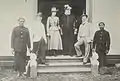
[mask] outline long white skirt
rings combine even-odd
[[[51,30],[49,31],[50,35],[49,42],[48,48],[49,47],[48,49],[50,50],[54,49],[55,50],[63,50],[62,41],[61,36],[59,30]]]

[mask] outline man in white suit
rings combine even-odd
[[[75,49],[78,57],[82,56],[83,55],[80,48],[80,45],[84,44],[85,46],[85,54],[83,60],[83,64],[86,64],[88,60],[90,48],[90,43],[92,40],[92,27],[91,23],[88,23],[88,16],[84,14],[83,16],[82,14],[82,23],[79,28],[78,34],[77,41],[74,46],[75,46]]]

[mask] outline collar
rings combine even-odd
[[[24,28],[24,26],[19,26],[19,28]]]
[[[88,22],[84,22],[84,23],[81,24],[83,25],[88,24]]]

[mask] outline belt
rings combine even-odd
[[[85,38],[87,36],[80,36],[80,38]]]

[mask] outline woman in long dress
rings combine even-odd
[[[62,44],[62,42],[60,32],[61,29],[59,25],[59,17],[56,16],[56,14],[58,10],[57,11],[56,7],[52,7],[51,10],[51,14],[52,12],[51,16],[48,17],[47,22],[47,34],[49,37],[49,43],[48,48],[49,50],[53,50],[53,51],[55,55],[55,51],[60,50],[62,50],[63,49]]]

